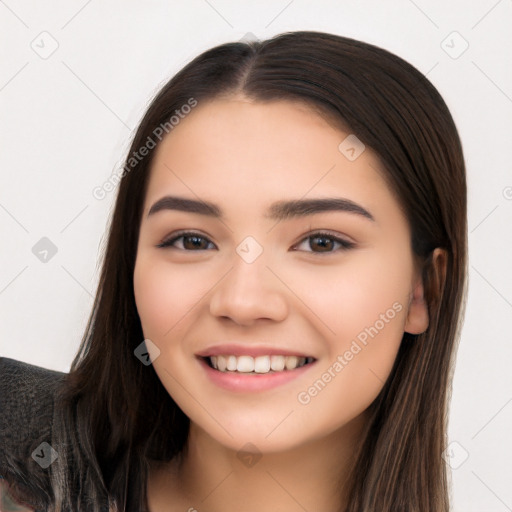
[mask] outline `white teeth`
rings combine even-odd
[[[227,362],[225,357],[220,355],[218,356],[217,357],[217,366],[218,370],[223,371],[225,371],[227,368]]]
[[[229,356],[227,362],[227,370],[232,371],[236,371],[237,369],[237,358],[234,356]]]
[[[255,359],[250,356],[241,356],[237,358],[237,371],[240,372],[246,373],[253,372],[254,370],[254,360]]]
[[[285,366],[287,370],[290,370],[296,368],[298,364],[298,357],[294,356],[288,356],[286,357]]]
[[[270,369],[271,365],[270,364],[270,357],[268,356],[259,356],[254,359],[254,371],[257,373],[268,373]]]
[[[273,355],[271,356],[270,357],[270,361],[271,369],[274,371],[280,371],[284,370],[285,366],[285,356]]]
[[[232,372],[237,371],[241,373],[257,373],[262,374],[272,372],[280,372],[284,370],[292,370],[314,361],[312,357],[285,356],[281,355],[261,356],[254,357],[249,356],[220,355],[208,357],[212,367],[223,372],[230,371]]]

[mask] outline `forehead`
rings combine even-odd
[[[216,140],[216,130],[222,131],[220,138],[231,131],[238,138],[250,136],[257,139],[254,142],[268,138],[278,144],[276,139],[287,138],[289,142],[293,142],[289,135],[297,135],[301,134],[309,138],[323,130],[325,135],[327,130],[334,132],[347,131],[347,127],[342,119],[335,116],[333,112],[328,111],[327,107],[297,99],[263,101],[250,99],[240,94],[235,96],[215,98],[201,102],[171,131],[175,136],[178,132],[181,137],[195,136],[199,137],[208,135],[210,140]],[[229,145],[229,139],[221,140]],[[278,129],[285,129],[284,133]]]
[[[174,192],[189,196],[224,198],[245,207],[263,197],[269,201],[286,196],[298,198],[308,194],[330,196],[341,194],[354,200],[379,201],[388,190],[381,174],[379,158],[367,147],[356,160],[350,161],[340,149],[340,145],[351,132],[342,129],[342,120],[337,123],[333,116],[325,115],[319,108],[297,101],[258,102],[242,97],[233,97],[213,100],[199,104],[174,127],[158,146],[152,163],[146,201],[153,201],[165,193]],[[376,193],[378,197],[370,198],[371,193]]]

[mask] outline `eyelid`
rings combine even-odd
[[[309,251],[295,251],[321,255],[324,254],[331,254],[350,249],[356,246],[356,243],[328,230],[316,229],[305,234],[292,246],[295,247],[310,238],[319,237],[326,237],[341,245],[341,249],[323,252]],[[196,236],[205,239],[216,247],[209,237],[197,231],[185,230],[180,230],[165,238],[160,243],[155,246],[158,248],[176,248],[171,245],[177,240],[188,235],[189,236]],[[183,249],[177,249],[184,252],[201,252],[205,250],[191,251]]]
[[[355,245],[355,241],[350,237],[331,230],[319,228],[320,229],[315,229],[311,230],[303,235],[297,243],[299,243],[306,239],[315,236],[326,236],[338,241],[347,245]]]

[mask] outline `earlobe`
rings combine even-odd
[[[427,267],[427,271],[420,274],[417,279],[410,294],[410,299],[404,331],[413,334],[421,334],[427,330],[429,323],[429,310],[426,295],[427,295],[437,302],[441,296],[443,291],[446,274],[446,250],[437,247],[431,254],[429,259],[426,263]],[[429,291],[428,295],[424,292],[427,287]],[[427,281],[425,284],[423,278]]]

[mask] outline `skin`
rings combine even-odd
[[[0,477],[0,512],[34,512],[34,509],[24,505],[16,501],[9,491],[10,491],[9,486],[5,480]]]
[[[341,485],[351,466],[351,457],[367,419],[366,410],[378,395],[390,373],[404,332],[421,333],[428,327],[428,311],[423,298],[423,284],[411,248],[411,234],[406,217],[384,181],[377,156],[368,148],[354,161],[349,161],[337,148],[348,134],[305,105],[287,100],[259,104],[240,95],[199,104],[157,147],[145,200],[134,275],[135,298],[144,333],[161,351],[152,363],[164,387],[191,420],[189,441],[182,458],[153,467],[148,481],[148,501],[151,512],[195,510],[212,512],[249,511],[337,510],[346,499]],[[274,389],[253,393],[236,393],[222,389],[210,382],[194,355],[199,351],[222,342],[238,342],[253,346],[264,344],[298,350],[318,359],[305,374]],[[276,200],[344,196],[370,211],[375,221],[348,212],[326,212],[277,222],[263,216],[269,204]],[[299,402],[297,395],[310,387],[349,347],[358,334],[377,321],[396,302],[402,308],[307,405]],[[226,213],[223,221],[195,213],[165,210],[148,217],[149,208],[162,196],[171,195],[214,202]],[[246,236],[252,236],[264,250],[250,265],[235,250]],[[195,249],[189,239],[177,239],[173,247],[155,247],[182,228],[199,233],[201,250]],[[322,229],[356,245],[346,250],[328,238],[326,251],[309,236]],[[252,468],[244,465],[236,453],[250,441],[262,456]]]

